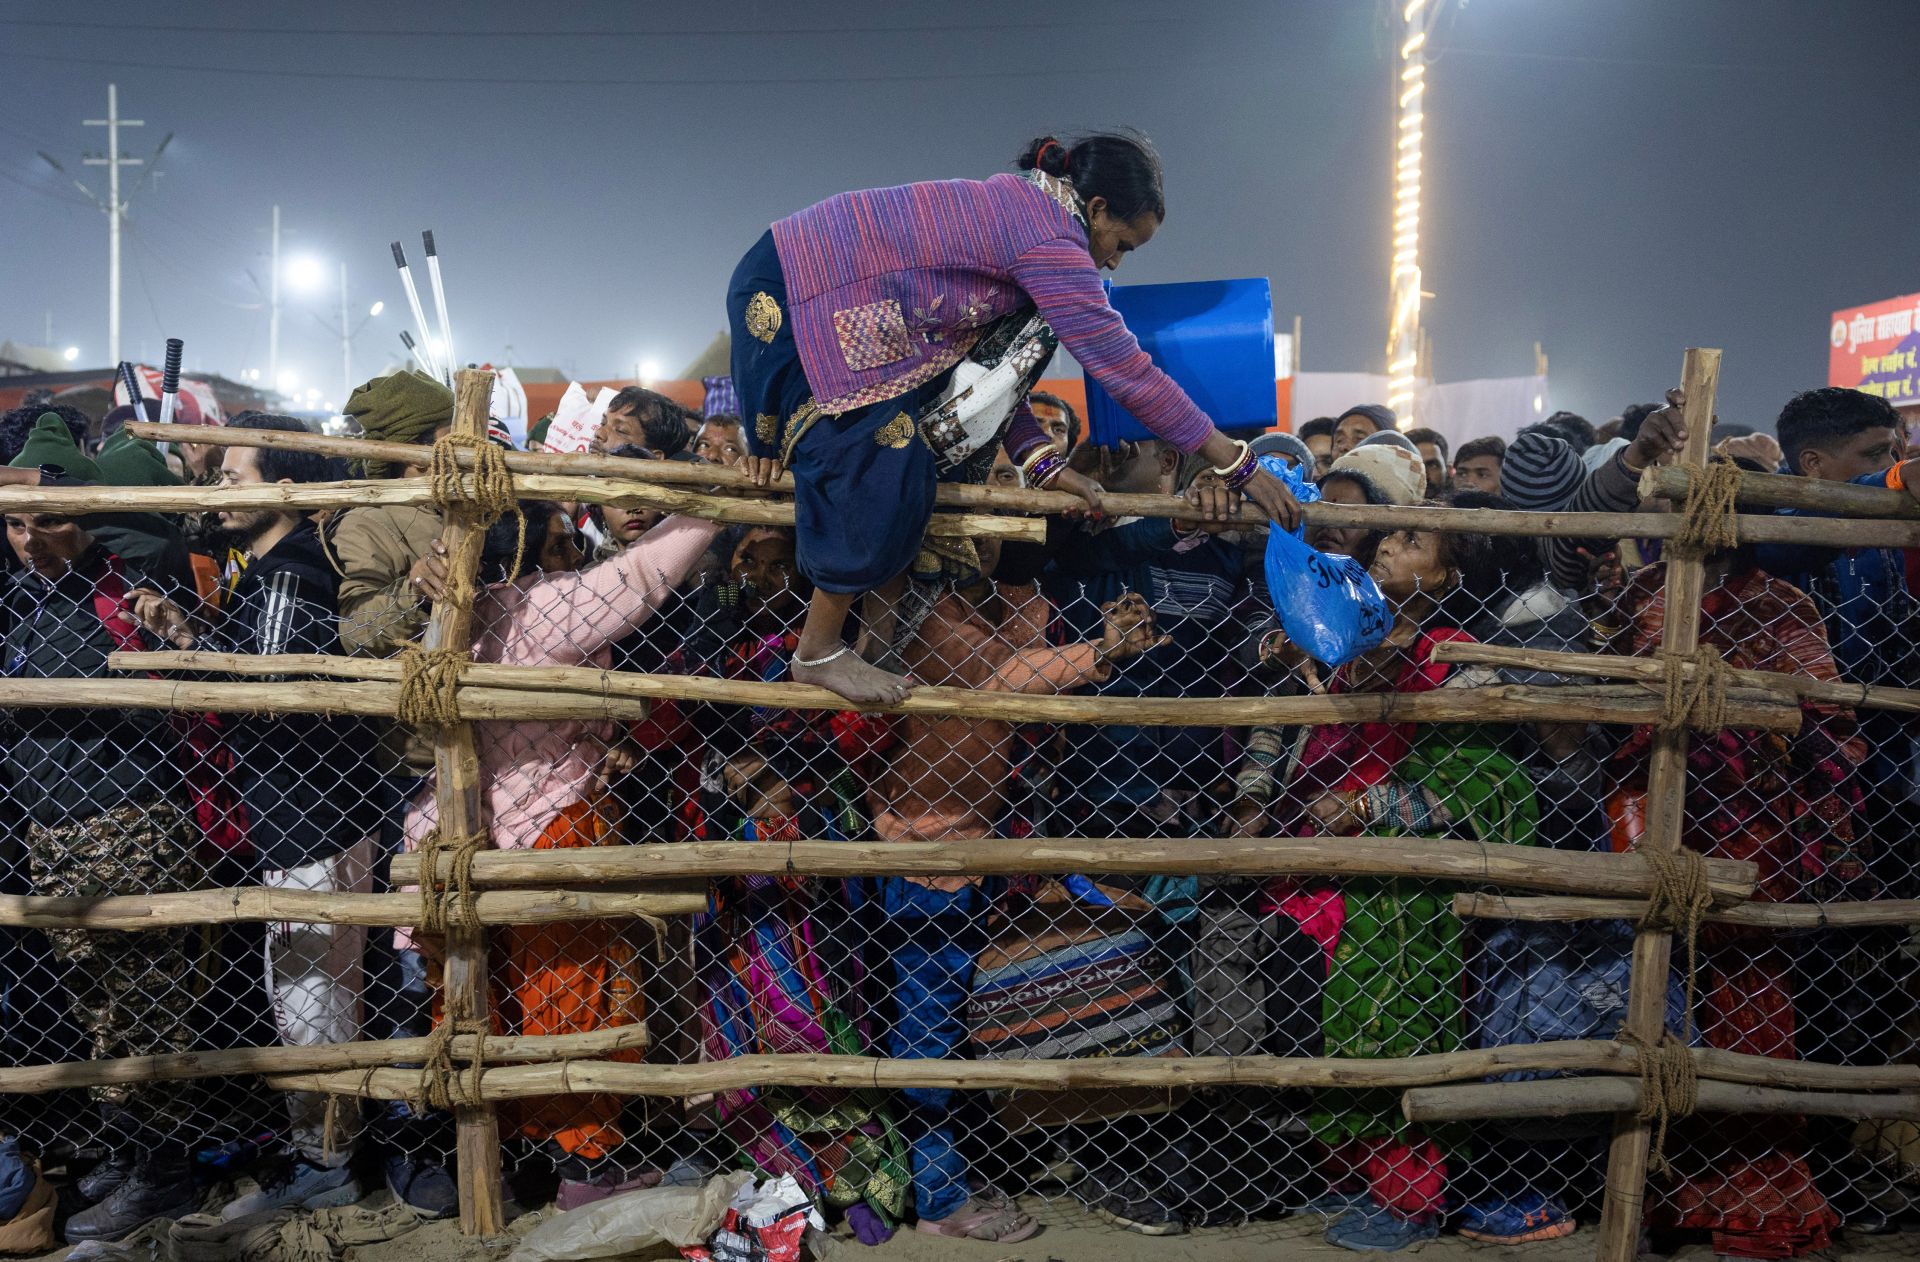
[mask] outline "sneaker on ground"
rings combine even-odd
[[[458,1189],[452,1174],[440,1163],[397,1152],[388,1154],[385,1161],[385,1181],[390,1191],[400,1200],[425,1217],[436,1219],[451,1217],[458,1210]]]
[[[178,1218],[199,1209],[199,1197],[189,1172],[182,1166],[173,1169],[135,1168],[100,1203],[68,1219],[64,1234],[68,1244],[118,1240],[156,1218]]]
[[[294,1157],[282,1162],[274,1162],[258,1174],[256,1186],[248,1189],[222,1209],[221,1218],[230,1220],[287,1207],[314,1209],[339,1207],[357,1202],[362,1196],[360,1186],[345,1163],[331,1167],[318,1165],[300,1157]]]
[[[96,1204],[105,1199],[131,1175],[135,1164],[131,1154],[113,1151],[99,1161],[75,1183],[74,1188],[80,1197],[89,1204]]]
[[[1350,1250],[1368,1252],[1393,1252],[1416,1247],[1437,1238],[1439,1231],[1437,1217],[1419,1221],[1403,1218],[1383,1210],[1370,1212],[1350,1212],[1330,1225],[1323,1235],[1327,1243]]]
[[[1528,1192],[1516,1198],[1467,1206],[1462,1213],[1459,1234],[1464,1238],[1490,1244],[1513,1245],[1556,1239],[1572,1234],[1577,1226],[1572,1216],[1559,1201],[1536,1192]]]
[[[1148,1236],[1170,1236],[1184,1233],[1188,1228],[1180,1213],[1160,1197],[1150,1192],[1140,1180],[1128,1176],[1104,1188],[1087,1186],[1083,1191],[1087,1208],[1097,1217],[1126,1230]]]
[[[1354,1211],[1366,1213],[1377,1212],[1379,1208],[1366,1191],[1347,1191],[1331,1190],[1307,1202],[1303,1208],[1303,1212],[1317,1214],[1330,1218],[1338,1218]]]

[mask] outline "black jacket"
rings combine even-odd
[[[176,791],[183,783],[179,745],[169,713],[153,710],[19,708],[7,711],[0,765],[4,765],[8,793],[33,821],[45,825],[76,822],[125,803],[149,801]],[[157,648],[124,612],[124,591],[152,580],[128,568],[97,542],[69,572],[50,584],[21,569],[6,577],[0,631],[6,675],[18,679],[127,678],[126,674],[107,670],[107,655],[124,645]],[[97,591],[111,608],[122,611],[118,637],[102,622],[95,599]]]
[[[365,721],[352,716],[237,714],[227,716],[224,729],[235,760],[234,785],[246,810],[248,838],[269,869],[292,868],[337,854],[371,830],[374,812],[371,757],[375,737]],[[196,648],[251,654],[318,653],[339,655],[337,576],[326,559],[313,523],[306,521],[243,571],[228,599],[219,631],[201,637]],[[283,679],[282,687],[296,690],[303,682],[298,678]]]

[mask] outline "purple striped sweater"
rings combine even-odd
[[[788,312],[802,365],[821,410],[835,413],[899,396],[948,369],[966,354],[985,325],[1031,301],[1082,367],[1147,428],[1185,453],[1199,448],[1212,433],[1212,423],[1171,378],[1155,366],[1106,299],[1082,225],[1048,192],[1018,175],[997,174],[984,181],[948,180],[842,193],[772,225],[787,288]],[[1006,445],[1017,460],[1043,436],[1023,405]]]

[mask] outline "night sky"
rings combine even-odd
[[[334,397],[339,376],[337,264],[347,261],[356,321],[375,298],[388,304],[355,344],[362,377],[395,356],[405,308],[386,243],[437,230],[462,358],[558,366],[588,378],[623,375],[644,357],[675,373],[721,328],[723,286],[738,257],[772,218],[845,188],[1003,170],[1031,135],[1121,123],[1149,132],[1165,157],[1169,218],[1161,234],[1120,273],[1122,282],[1270,275],[1280,326],[1302,314],[1307,370],[1382,369],[1391,121],[1386,10],[1371,0],[907,4],[854,0],[751,3],[332,5],[57,3],[0,4],[0,61],[9,83],[0,120],[0,337],[39,344],[50,310],[56,345],[79,345],[84,366],[106,360],[106,220],[35,155],[42,148],[97,188],[105,173],[77,160],[102,144],[107,81],[119,83],[122,114],[147,120],[122,143],[136,157],[175,133],[154,180],[134,193],[125,274],[124,351],[154,360],[165,335],[186,337],[190,364],[236,375],[266,365],[266,232],[271,204],[283,206],[286,256],[322,261],[324,286],[286,299],[281,363]],[[1824,383],[1828,314],[1839,306],[1920,290],[1920,177],[1911,130],[1920,2],[1882,0],[1454,0],[1439,25],[1426,102],[1426,318],[1439,380],[1526,374],[1536,338],[1550,353],[1553,403],[1601,420],[1673,383],[1686,344],[1725,347],[1721,417],[1766,426],[1789,392]]]

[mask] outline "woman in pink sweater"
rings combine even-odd
[[[580,552],[571,523],[555,504],[528,504],[529,537],[520,575],[491,584],[475,599],[473,659],[478,662],[524,665],[611,667],[612,645],[646,621],[686,577],[720,531],[719,523],[683,516],[668,517],[621,552],[590,568],[578,570]],[[500,849],[528,848],[559,811],[589,796],[617,730],[611,721],[578,720],[561,723],[491,721],[474,724],[483,783],[488,795],[493,844]],[[407,838],[413,847],[437,825],[437,807],[429,791],[408,815]],[[505,555],[494,561],[496,579],[512,559],[516,527],[509,519],[498,524],[489,541],[490,558],[498,556],[494,544],[503,541]],[[550,523],[535,520],[550,513]]]
[[[649,618],[692,570],[720,529],[716,523],[682,516],[668,517],[614,556],[585,570],[571,521],[556,503],[525,504],[528,538],[518,574],[506,574],[515,557],[517,526],[505,519],[488,535],[481,575],[492,580],[475,601],[473,660],[501,664],[611,667],[612,646]],[[618,730],[612,721],[581,721],[557,723],[490,721],[473,725],[483,787],[487,797],[491,840],[497,849],[554,848],[619,843],[618,826],[601,793]],[[504,928],[493,933],[498,1023],[520,1034],[577,1033],[642,1020],[637,953],[614,921]],[[563,1203],[589,1200],[623,1178],[604,1161],[622,1140],[618,1097],[590,1096],[524,1101],[512,1113],[519,1134],[560,1147]],[[405,830],[412,850],[439,822],[430,789],[411,808]],[[403,928],[399,944],[413,945]]]

